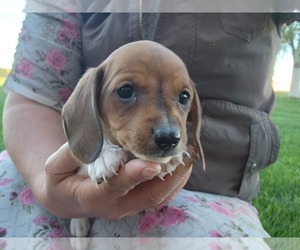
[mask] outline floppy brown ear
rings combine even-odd
[[[190,117],[192,125],[192,131],[194,139],[193,143],[194,143],[197,148],[198,152],[197,153],[198,159],[202,165],[202,166],[205,171],[206,167],[205,160],[203,151],[202,146],[200,141],[201,123],[202,112],[199,98],[197,92],[193,82],[192,83],[192,84],[194,88],[194,96],[192,101],[192,105],[190,111]]]
[[[99,155],[102,148],[103,138],[99,114],[98,107],[103,75],[103,69],[99,68],[91,68],[85,73],[78,83],[74,91],[64,106],[62,112],[63,127],[71,150],[76,158],[83,163],[90,163],[96,160]]]

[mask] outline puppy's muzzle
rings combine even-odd
[[[175,148],[179,144],[180,140],[180,134],[178,130],[173,128],[167,127],[160,127],[155,129],[154,128],[153,134],[154,142],[157,147],[165,153],[169,152],[170,151]]]

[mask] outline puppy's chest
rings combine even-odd
[[[135,158],[132,154],[126,151],[120,147],[112,143],[108,140],[104,138],[102,149],[98,158],[93,162],[89,164],[84,164],[79,170],[77,174],[81,176],[89,176],[94,183],[98,185],[99,184],[106,181],[114,175],[117,175],[117,171],[118,171],[120,167],[124,167],[125,163]],[[161,165],[162,170],[158,177],[162,179],[167,174],[171,175],[173,171],[177,168],[177,166],[183,163],[183,155],[181,154],[174,157],[167,163]]]

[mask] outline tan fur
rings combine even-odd
[[[139,41],[123,46],[111,54],[99,67],[88,70],[78,84],[70,98],[63,108],[62,116],[67,138],[71,149],[77,159],[84,163],[94,162],[102,149],[103,138],[107,138],[111,142],[130,152],[137,157],[160,162],[165,157],[172,157],[182,153],[186,150],[187,138],[186,123],[189,112],[193,124],[194,142],[203,165],[205,167],[203,153],[200,142],[201,111],[199,99],[194,86],[189,77],[186,67],[179,57],[165,47],[154,42],[146,41]],[[162,126],[174,126],[180,132],[180,142],[176,148],[164,154],[156,146],[153,141],[153,127]],[[130,102],[123,102],[117,94],[117,89],[129,82],[135,89],[136,98]],[[191,99],[185,108],[181,109],[178,104],[178,96],[184,89],[190,94]]]

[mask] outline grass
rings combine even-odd
[[[274,237],[300,237],[300,225],[298,219],[300,216],[300,159],[300,111],[300,99],[294,99],[288,98],[286,93],[279,93],[276,93],[276,104],[273,112],[271,118],[278,128],[281,144],[278,160],[275,164],[262,171],[260,175],[261,179],[261,189],[259,195],[254,201],[254,205],[260,213],[260,218],[265,229]]]
[[[288,98],[286,93],[276,93],[276,104],[273,112],[271,118],[276,125],[278,129],[281,141],[281,146],[278,161],[273,165],[262,171],[260,175],[261,179],[261,189],[259,194],[253,203],[259,212],[262,224],[272,237],[300,237],[300,225],[298,219],[300,216],[300,161],[299,159],[300,155],[299,143],[300,139],[300,99],[292,99]],[[6,95],[2,89],[0,89],[0,112],[1,118],[4,101]],[[4,149],[2,137],[2,122],[0,128],[0,150]],[[3,78],[0,78],[0,87],[3,82]]]

